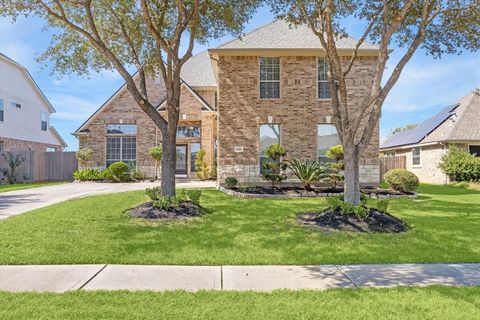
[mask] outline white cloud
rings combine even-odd
[[[72,121],[80,123],[87,119],[89,116],[97,110],[101,103],[92,102],[92,101],[73,96],[53,93],[49,95],[51,96],[50,101],[57,111],[53,116],[54,120],[59,122],[62,121]]]

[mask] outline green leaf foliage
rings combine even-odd
[[[453,145],[449,147],[449,151],[444,155],[442,157],[439,163],[439,167],[445,174],[449,176],[452,181],[464,181],[468,182],[473,181],[480,181],[480,158],[473,155],[468,152],[457,147]]]
[[[321,179],[324,174],[326,170],[323,164],[316,161],[303,161],[299,159],[294,157],[286,161],[288,167],[297,178],[301,181],[303,185],[306,190],[311,190],[311,184]]]
[[[385,173],[384,178],[385,182],[394,190],[407,193],[415,191],[419,185],[419,180],[417,176],[413,173],[407,170],[403,169],[393,169]]]

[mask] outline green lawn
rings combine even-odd
[[[0,319],[49,319],[226,319],[259,319],[263,320],[300,319],[421,319],[425,320],[430,319],[480,319],[480,287],[430,287],[424,288],[371,289],[349,289],[331,290],[322,292],[306,291],[297,292],[277,291],[272,293],[236,292],[201,292],[197,293],[175,292],[158,293],[150,292],[73,292],[64,294],[12,293],[0,293],[2,304],[0,311]]]
[[[141,203],[147,199],[142,191],[90,197],[73,200],[0,221],[0,264],[64,264],[87,263],[150,264],[216,265],[225,264],[321,264],[370,263],[480,262],[480,191],[429,185],[420,187],[421,196],[417,200],[401,199],[391,201],[391,211],[410,225],[412,230],[404,234],[379,234],[325,233],[300,227],[296,223],[296,212],[319,209],[325,206],[325,199],[266,200],[262,199],[236,199],[214,190],[205,191],[201,201],[209,213],[195,222],[154,223],[131,220],[124,211]]]
[[[0,184],[0,193],[11,191],[40,187],[57,184],[66,183],[64,182],[55,182],[49,181],[51,182],[41,182],[27,183],[7,184]]]

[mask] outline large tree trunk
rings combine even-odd
[[[344,179],[344,201],[351,204],[356,205],[360,204],[360,185],[359,162],[359,157],[360,155],[357,147],[353,145],[344,145],[344,158],[345,162]]]
[[[162,195],[166,196],[171,197],[175,196],[175,181],[176,159],[176,134],[172,135],[169,133],[163,135],[162,145],[163,153],[162,157],[161,176],[161,189]]]

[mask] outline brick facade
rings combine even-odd
[[[62,146],[44,143],[38,142],[15,139],[0,137],[0,151],[20,151],[24,150],[39,151],[47,151],[47,148],[51,148],[58,152],[62,151],[63,147]]]
[[[224,56],[220,55],[218,61],[218,73],[219,85],[218,89],[219,137],[218,162],[220,183],[228,176],[235,176],[242,181],[251,182],[261,181],[259,163],[259,126],[270,122],[281,126],[281,144],[288,150],[288,155],[304,159],[317,160],[317,124],[328,123],[332,113],[330,101],[317,99],[317,56],[280,56],[280,99],[259,99],[259,56]],[[347,83],[349,95],[349,102],[352,109],[362,99],[371,87],[376,62],[375,57],[360,57],[350,73]],[[379,184],[378,148],[379,144],[378,125],[371,141],[361,158],[361,184]],[[242,148],[244,152],[235,152]]]
[[[133,98],[127,90],[123,89],[107,103],[86,126],[88,133],[78,135],[80,143],[80,148],[87,147],[94,151],[92,160],[88,163],[88,167],[105,168],[106,162],[106,145],[107,139],[106,130],[107,124],[137,124],[137,141],[137,167],[150,177],[154,176],[155,168],[154,162],[148,154],[150,148],[157,145],[161,145],[162,137],[160,131],[149,117],[138,107]],[[189,151],[192,143],[201,143],[202,148],[206,150],[206,159],[211,167],[213,163],[213,142],[216,138],[215,121],[211,121],[210,117],[211,111],[202,110],[202,104],[191,92],[187,87],[183,85],[181,93],[181,101],[179,125],[201,125],[201,138],[177,138],[177,145],[187,145]],[[160,103],[165,95],[165,90],[163,84],[153,79],[148,79],[147,85],[150,101]],[[209,103],[214,100],[215,92],[204,90],[196,93],[203,94],[202,98]],[[191,167],[190,157],[188,157],[188,168]],[[161,111],[162,116],[166,117],[166,113]],[[188,172],[189,176],[194,177],[192,173]]]

